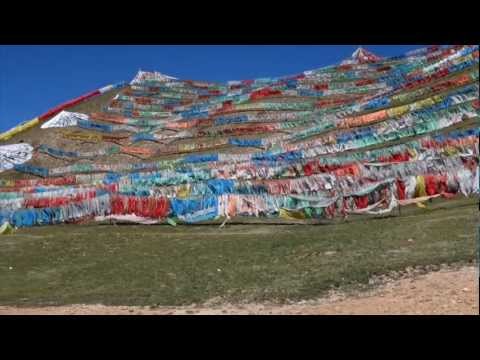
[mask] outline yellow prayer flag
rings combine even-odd
[[[306,219],[306,217],[303,211],[297,211],[287,210],[282,208],[279,212],[279,217],[290,220],[299,220]]]

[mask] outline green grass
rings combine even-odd
[[[477,207],[475,199],[457,199],[446,202],[440,201],[429,204],[429,210],[414,207],[404,209],[402,215],[370,220],[359,219],[331,225],[228,225],[222,229],[209,225],[179,226],[66,225],[20,229],[14,235],[0,236],[0,304],[20,305],[56,305],[78,303],[96,303],[122,305],[177,305],[198,303],[219,297],[224,301],[238,302],[259,301],[283,301],[315,298],[334,288],[348,289],[367,282],[371,276],[403,269],[409,266],[473,261],[476,257]]]

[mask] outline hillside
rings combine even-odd
[[[0,160],[0,314],[57,313],[79,314],[250,313],[307,314],[331,313],[446,314],[478,313],[478,289],[473,269],[478,267],[478,115],[479,109],[478,46],[432,46],[385,59],[360,48],[342,63],[289,76],[227,82],[223,84],[176,79],[157,72],[141,72],[128,84],[109,85],[68,101],[0,136]],[[469,271],[446,271],[452,265]]]
[[[17,226],[25,226],[108,219],[112,215],[118,220],[176,222],[234,221],[246,217],[254,217],[263,222],[275,220],[314,223],[352,215],[382,216],[397,208],[439,197],[448,199],[457,195],[470,196],[478,194],[478,46],[431,47],[385,60],[361,48],[341,64],[284,77],[237,81],[220,84],[201,81],[178,80],[157,72],[140,72],[128,86],[109,91],[68,109],[66,113],[42,119],[42,126],[53,123],[62,117],[74,120],[76,125],[44,128],[37,126],[14,136],[0,145],[29,144],[34,148],[30,159],[0,173],[2,209],[0,223],[7,221]]]

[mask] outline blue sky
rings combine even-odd
[[[350,56],[359,45],[236,45],[225,45],[207,46],[197,45],[165,46],[161,45],[149,46],[112,46],[106,45],[84,46],[75,45],[69,46],[60,45],[52,46],[0,46],[0,131],[4,131],[26,120],[30,120],[54,106],[90,91],[106,85],[122,81],[130,81],[139,69],[157,71],[182,79],[207,80],[220,82],[295,74],[303,71],[337,63]],[[397,55],[426,45],[360,45],[381,56],[390,56]]]

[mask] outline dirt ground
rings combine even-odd
[[[197,306],[177,307],[158,307],[154,308],[140,307],[94,305],[74,305],[54,307],[26,308],[20,308],[0,306],[0,315],[28,315],[37,314],[60,315],[191,315],[267,315],[271,314],[280,315],[379,314],[458,314],[479,315],[478,278],[477,268],[470,266],[457,269],[443,269],[423,275],[412,275],[396,280],[385,280],[373,290],[351,294],[333,293],[325,298],[312,301],[307,301],[286,305],[264,304],[228,305],[214,305],[216,301]]]

